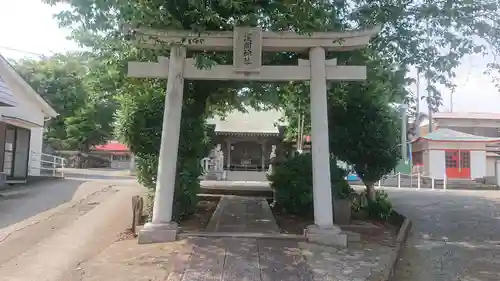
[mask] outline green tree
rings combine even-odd
[[[100,91],[104,83],[99,83],[101,77],[95,69],[90,70],[89,66],[98,64],[98,60],[94,59],[92,55],[85,53],[72,53],[64,55],[60,54],[38,60],[21,60],[15,66],[28,83],[50,103],[59,114],[59,116],[49,121],[46,125],[45,140],[56,149],[77,149],[81,151],[88,151],[91,146],[105,142],[111,135],[112,131],[111,127],[114,109],[113,102]]]
[[[66,118],[74,114],[83,105],[84,105],[88,95],[88,91],[84,79],[84,75],[86,71],[85,66],[81,64],[77,55],[57,55],[39,60],[21,60],[15,64],[15,68],[34,89],[39,94],[48,101],[51,105],[60,115],[55,118],[51,119],[47,124],[46,132],[44,137],[51,145],[57,149],[63,148],[66,137],[66,132],[64,123]]]
[[[76,149],[83,152],[88,152],[93,145],[105,143],[110,138],[111,130],[110,121],[113,120],[113,113],[103,106],[98,104],[95,104],[91,102],[87,102],[83,107],[79,108],[77,112],[72,116],[68,116],[64,121],[64,123],[66,134],[66,138],[63,142],[65,147]]]
[[[364,183],[367,189],[368,200],[373,199],[373,186],[381,178],[395,168],[401,156],[400,139],[400,119],[396,110],[389,105],[386,101],[368,91],[347,93],[343,96],[332,100],[329,105],[329,128],[331,153],[340,159],[353,166],[354,170]]]

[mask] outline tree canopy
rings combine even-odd
[[[75,149],[86,152],[92,145],[100,144],[110,138],[114,109],[113,102],[106,98],[97,86],[103,84],[98,82],[99,76],[89,68],[97,63],[89,59],[88,54],[72,53],[74,54],[60,54],[38,60],[21,60],[15,64],[15,68],[36,91],[50,103],[60,115],[49,121],[46,127],[45,140],[56,149]]]
[[[151,0],[147,1],[89,0],[43,0],[49,4],[64,3],[66,8],[56,16],[61,26],[74,28],[73,38],[82,45],[92,49],[111,75],[105,84],[107,89],[117,88],[120,101],[118,132],[135,153],[140,153],[149,186],[154,185],[157,153],[151,147],[159,147],[159,132],[156,128],[162,117],[162,113],[155,102],[160,102],[164,91],[151,80],[124,79],[126,62],[131,60],[156,61],[159,55],[168,56],[168,50],[147,50],[131,46],[120,29],[123,23],[160,29],[186,29],[195,31],[212,30],[232,30],[235,25],[260,25],[264,30],[306,32],[317,31],[339,31],[381,26],[381,31],[368,48],[352,52],[329,53],[328,58],[337,58],[339,64],[368,64],[368,80],[364,83],[331,83],[328,94],[330,100],[353,93],[368,93],[368,97],[374,97],[373,93],[378,93],[380,101],[386,103],[407,101],[411,98],[405,87],[410,82],[405,75],[410,67],[416,67],[422,70],[430,82],[429,89],[433,94],[434,105],[440,104],[440,95],[435,86],[438,82],[453,88],[452,79],[461,58],[468,54],[489,52],[496,55],[500,49],[500,35],[498,23],[499,8],[495,2],[490,0],[418,0],[333,1],[315,0],[261,0],[257,1],[239,0]],[[198,129],[197,133],[204,132],[204,137],[208,134],[204,121],[207,115],[240,107],[242,102],[284,109],[290,122],[299,115],[309,116],[307,83],[287,83],[272,85],[253,83],[218,81],[187,81],[185,85],[181,139],[189,140],[189,146],[180,148],[179,178],[176,193],[193,194],[196,184],[192,183],[199,172],[198,161],[204,155],[207,144],[203,136],[191,137],[189,129]],[[263,64],[296,64],[299,58],[308,58],[306,53],[267,53],[263,55]],[[232,53],[191,52],[187,55],[222,64],[232,64]],[[498,64],[491,62],[490,69],[498,71]],[[186,174],[195,174],[187,179]],[[184,196],[190,200],[196,197]],[[153,144],[148,148],[143,144]]]

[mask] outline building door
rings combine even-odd
[[[13,169],[15,142],[15,128],[11,126],[8,126],[6,130],[6,134],[4,148],[4,158],[3,171],[7,176],[11,177],[12,175]]]
[[[16,139],[14,157],[14,167],[12,177],[18,179],[23,179],[27,177],[29,168],[30,136],[30,130],[22,128],[16,127]]]
[[[470,166],[470,151],[462,150],[445,150],[445,156],[446,174],[448,178],[453,179],[470,179],[471,175]]]
[[[6,130],[6,134],[4,148],[4,159],[3,172],[7,175],[8,179],[19,179],[23,180],[27,178],[29,165],[28,161],[29,157],[30,135],[30,130],[10,125],[8,125]]]

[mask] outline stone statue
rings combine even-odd
[[[270,176],[273,172],[273,166],[275,165],[276,159],[276,145],[272,145],[272,149],[269,157],[270,161],[269,170],[268,168],[268,173]]]
[[[221,144],[216,144],[218,145],[214,148],[213,155],[214,168],[215,172],[221,172],[225,169],[223,167],[225,166],[223,165],[224,159],[224,155],[221,149]]]

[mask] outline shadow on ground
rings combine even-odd
[[[49,210],[67,202],[71,201],[79,187],[85,182],[81,180],[51,180],[47,181],[22,185],[15,185],[8,189],[0,191],[0,216],[0,229],[19,222],[45,211]]]

